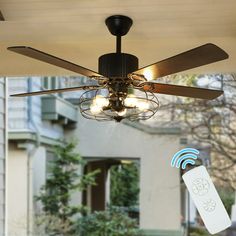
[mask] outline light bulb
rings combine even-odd
[[[124,101],[124,105],[128,107],[133,107],[137,106],[137,100],[135,96],[131,94],[127,96]]]
[[[94,104],[95,105],[102,108],[103,107],[105,107],[109,105],[109,100],[104,97],[100,95],[97,95],[94,100],[93,102]]]
[[[145,69],[143,75],[144,73],[144,77],[149,81],[153,79],[153,74],[152,70],[148,69]]]
[[[90,107],[90,110],[93,115],[95,115],[99,114],[102,110],[102,108],[96,105],[92,104]]]
[[[126,114],[127,110],[128,109],[125,109],[119,112],[116,113],[120,116],[124,116]]]
[[[132,161],[128,160],[121,160],[121,163],[124,164],[132,164]]]
[[[144,111],[149,109],[149,103],[145,101],[140,101],[137,106],[138,106],[139,110]]]

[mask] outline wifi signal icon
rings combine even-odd
[[[173,167],[185,169],[188,164],[195,165],[196,161],[195,161],[198,157],[199,151],[197,149],[191,148],[184,148],[176,153],[173,157],[171,162],[171,166]]]

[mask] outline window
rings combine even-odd
[[[51,76],[53,77],[43,77],[42,80],[42,86],[45,90],[58,89],[62,88],[62,78],[58,77],[57,77]],[[62,93],[58,93],[58,96],[62,97]]]

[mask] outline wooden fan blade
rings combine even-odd
[[[171,95],[182,96],[186,97],[195,98],[206,99],[211,100],[216,98],[222,94],[223,94],[223,91],[219,90],[213,90],[200,88],[190,87],[175,85],[166,84],[156,83],[147,82],[146,84],[145,82],[142,89],[147,92],[157,93]]]
[[[47,94],[58,93],[68,92],[82,90],[95,89],[102,88],[99,86],[83,86],[79,87],[75,87],[59,89],[47,90],[33,92],[25,93],[15,94],[9,96],[13,97],[22,97],[31,96]]]
[[[151,77],[150,79],[154,79],[172,74],[186,70],[205,65],[222,60],[226,59],[229,57],[227,53],[217,46],[213,44],[209,43],[190,50],[169,58],[142,68],[132,73],[139,74],[146,76]]]
[[[91,70],[83,67],[79,65],[73,63],[54,56],[38,50],[30,47],[24,46],[16,46],[12,47],[8,47],[7,49],[16,53],[36,59],[62,68],[69,70],[88,77],[100,77],[103,75],[98,74],[98,73]]]

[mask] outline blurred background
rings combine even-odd
[[[214,181],[226,208],[233,221],[235,221],[235,138],[235,78],[233,74],[221,74],[207,75],[181,75],[162,78],[162,82],[224,90],[224,95],[215,100],[209,101],[163,95],[157,95],[161,105],[158,112],[149,120],[140,122],[124,121],[120,123],[114,122],[100,122],[86,119],[82,117],[78,108],[79,97],[84,92],[72,92],[60,94],[18,98],[8,97],[7,101],[8,115],[7,186],[8,192],[7,199],[8,225],[9,235],[44,235],[51,230],[66,235],[75,229],[82,235],[122,235],[124,229],[127,235],[208,235],[204,229],[204,225],[181,179],[182,170],[172,168],[170,164],[172,156],[180,149],[186,147],[194,147],[200,151],[197,165],[205,165]],[[88,82],[85,77],[15,77],[1,80],[7,82],[8,94],[45,89],[49,89],[80,85]],[[67,219],[72,216],[72,222],[61,223],[61,213]],[[63,211],[63,201],[68,202],[67,211]],[[220,235],[232,235],[233,228]],[[67,189],[66,193],[58,188],[63,186]],[[47,226],[47,221],[53,224]]]

